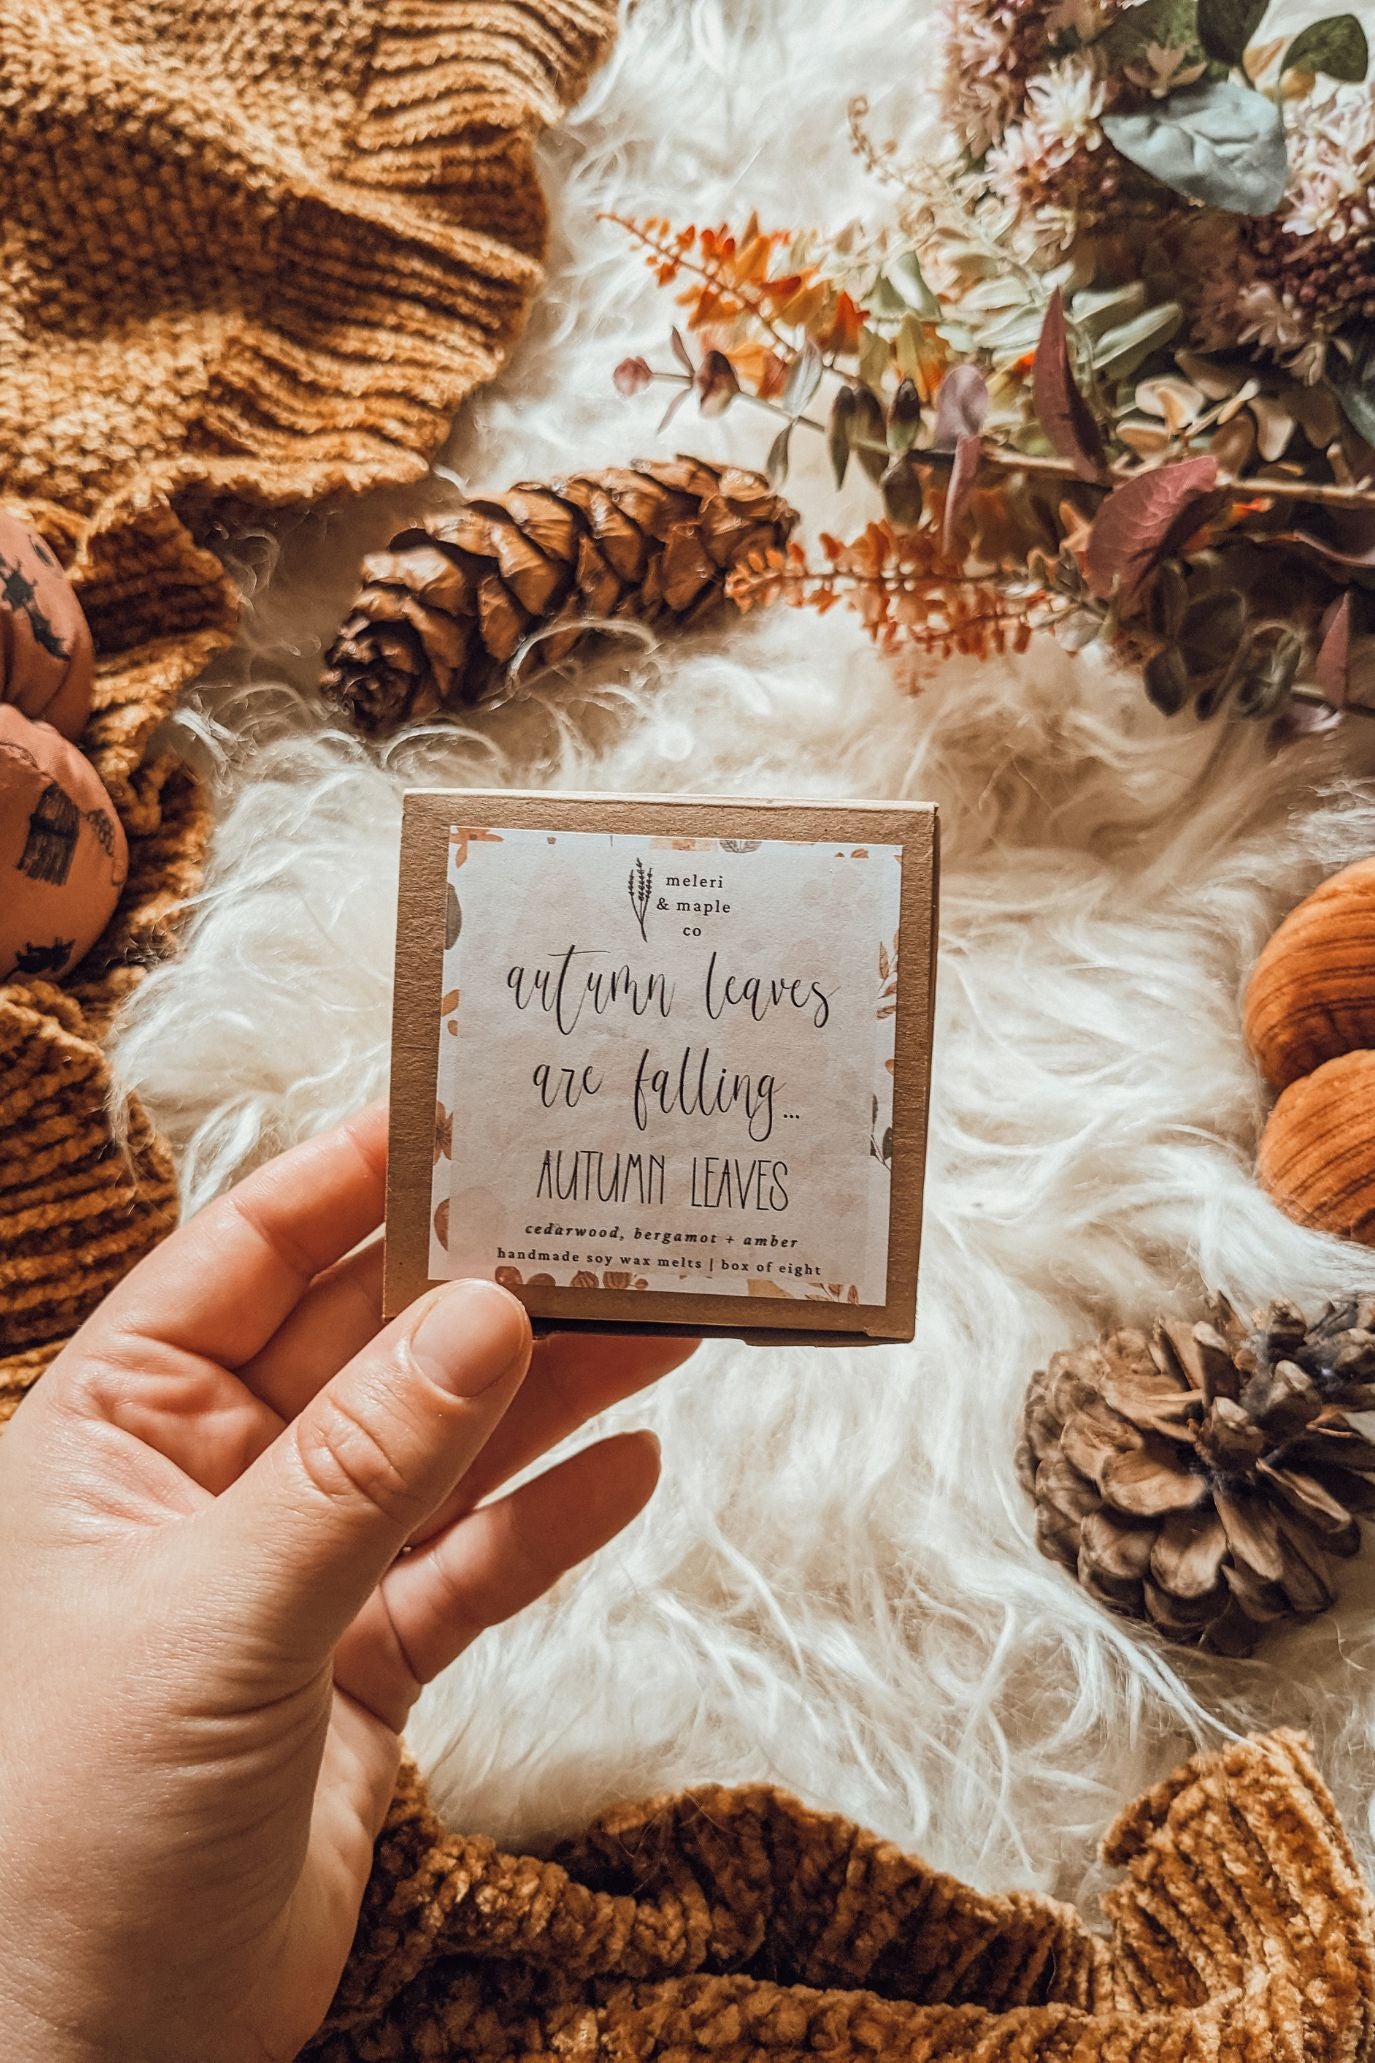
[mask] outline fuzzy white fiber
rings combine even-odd
[[[1375,1854],[1375,1548],[1350,1568],[1341,1609],[1238,1665],[1182,1658],[1100,1610],[1036,1552],[1012,1457],[1025,1378],[1054,1349],[1107,1325],[1197,1308],[1205,1281],[1247,1304],[1280,1291],[1311,1299],[1375,1278],[1371,1257],[1294,1228],[1261,1195],[1251,1171],[1265,1100],[1241,1038],[1239,1001],[1248,970],[1274,922],[1329,869],[1375,850],[1371,725],[1271,762],[1257,736],[1156,719],[1133,682],[1043,645],[1015,663],[953,666],[913,696],[844,614],[735,620],[658,649],[641,639],[460,727],[430,727],[375,753],[326,724],[311,685],[365,549],[453,493],[656,451],[655,397],[619,402],[608,375],[621,354],[659,344],[666,304],[601,209],[837,226],[888,207],[846,147],[846,99],[864,91],[890,134],[920,112],[905,89],[933,74],[933,27],[912,0],[640,0],[608,65],[546,154],[557,231],[548,289],[507,374],[464,415],[438,474],[422,487],[236,542],[250,613],[240,645],[191,699],[182,726],[217,782],[223,820],[183,955],[142,988],[121,1025],[117,1063],[180,1151],[189,1208],[273,1150],[346,1113],[385,1084],[399,801],[408,782],[934,799],[943,818],[943,936],[919,1335],[912,1348],[825,1351],[716,1345],[618,1418],[661,1434],[666,1476],[650,1512],[618,1546],[468,1656],[423,1701],[412,1739],[455,1822],[538,1841],[615,1799],[701,1780],[773,1780],[895,1837],[982,1885],[1092,1891],[1094,1841],[1115,1809],[1196,1745],[1275,1720],[1309,1725],[1362,1850]],[[679,417],[677,439],[759,461],[770,431],[743,409],[712,425]],[[805,510],[834,519],[819,468],[792,481]]]

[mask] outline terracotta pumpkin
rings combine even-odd
[[[1375,1045],[1375,858],[1352,865],[1324,882],[1282,922],[1262,953],[1247,988],[1245,1027],[1250,1046],[1271,1085],[1281,1090],[1338,1054]]]
[[[58,979],[86,955],[113,915],[128,869],[126,838],[104,786],[90,763],[49,724],[31,722],[13,707],[0,703],[0,980],[16,974]]]
[[[1348,867],[1322,884],[1279,927],[1261,955],[1248,986],[1245,1019],[1248,1041],[1269,1083],[1281,1091],[1261,1139],[1258,1170],[1264,1186],[1286,1212],[1300,1222],[1375,1246],[1375,859]]]
[[[11,704],[23,715],[52,725],[64,738],[78,737],[90,711],[94,678],[94,658],[91,634],[73,588],[47,545],[17,521],[0,510],[0,704]]]
[[[1375,1246],[1375,1049],[1357,1049],[1334,1057],[1284,1090],[1272,1112],[1261,1141],[1258,1169],[1264,1186],[1286,1212],[1300,1222]]]

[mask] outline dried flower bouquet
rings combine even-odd
[[[942,154],[874,142],[862,102],[850,110],[855,147],[899,195],[899,231],[882,237],[687,227],[617,217],[682,310],[668,366],[630,357],[614,375],[625,394],[659,380],[674,387],[665,422],[691,397],[708,417],[745,401],[776,416],[768,473],[781,483],[797,436],[824,438],[838,486],[856,465],[874,481],[882,510],[857,538],[821,537],[819,560],[797,543],[753,555],[729,580],[736,604],[852,605],[883,644],[912,656],[1005,650],[1046,629],[1075,651],[1098,639],[1137,667],[1160,709],[1265,719],[1277,740],[1337,724],[1349,707],[1352,647],[1375,630],[1375,120],[1365,35],[1352,14],[1322,18],[1288,39],[1263,40],[1264,0],[948,0]]]

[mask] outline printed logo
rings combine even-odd
[[[628,892],[631,905],[642,938],[647,944],[646,918],[653,887],[653,871],[645,869],[641,861],[637,858],[630,872],[628,883]]]

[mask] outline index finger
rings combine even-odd
[[[174,1348],[236,1368],[259,1351],[289,1315],[316,1275],[353,1249],[379,1225],[384,1210],[387,1108],[381,1099],[343,1123],[268,1162],[177,1230],[112,1292],[85,1330],[88,1342],[97,1348],[103,1331],[156,1340]]]

